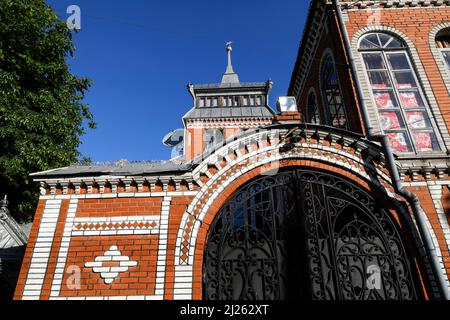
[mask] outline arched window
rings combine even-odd
[[[324,59],[322,63],[321,74],[321,86],[322,92],[326,106],[328,111],[328,115],[327,124],[331,125],[338,128],[347,128],[347,123],[345,107],[341,93],[339,82],[333,59],[329,54]]]
[[[400,39],[385,33],[371,33],[362,38],[359,49],[360,49],[369,81],[374,101],[378,111],[381,130],[387,135],[395,152],[414,153],[439,151],[440,147],[432,123],[427,103],[415,71],[410,60],[406,44]]]
[[[307,113],[306,118],[307,116],[307,122],[315,124],[320,124],[320,116],[317,104],[317,100],[314,91],[311,91],[308,96],[307,107]]]
[[[450,28],[446,28],[446,29],[440,31],[437,35],[435,40],[436,42],[436,46],[439,48],[446,63],[448,71],[450,71]]]

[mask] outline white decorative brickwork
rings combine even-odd
[[[164,197],[162,202],[159,233],[158,254],[156,280],[155,295],[163,299],[164,295],[164,290],[165,276],[166,266],[167,246],[168,236],[169,218],[171,199],[171,197]]]
[[[78,199],[72,199],[70,201],[67,215],[60,247],[58,255],[57,265],[56,266],[50,295],[50,299],[59,295],[61,288],[62,281],[66,264],[67,257],[69,249],[71,238],[71,234],[73,222],[74,222],[78,204]]]
[[[62,200],[48,200],[46,203],[44,208],[34,249],[32,254],[31,261],[23,293],[23,300],[38,300],[40,296],[49,258],[57,222],[60,211]]]
[[[103,217],[97,218],[93,217],[89,218],[78,218],[74,220],[72,230],[72,236],[76,236],[115,235],[139,235],[158,234],[159,230],[159,224],[160,216],[119,216],[117,217]]]
[[[129,256],[123,256],[119,250],[117,246],[112,246],[101,256],[97,256],[94,261],[85,263],[85,267],[92,268],[92,271],[96,273],[100,273],[100,277],[104,279],[105,284],[110,284],[118,277],[120,273],[128,271],[130,267],[137,266],[138,262],[130,260]]]

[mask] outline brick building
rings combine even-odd
[[[268,105],[271,82],[241,83],[231,64],[231,45],[227,46],[229,62],[221,84],[188,86],[194,106],[183,119],[185,127],[184,160],[67,167],[34,174],[35,180],[41,184],[41,194],[15,294],[16,299],[347,299],[449,299],[450,246],[449,210],[450,206],[449,137],[450,110],[450,2],[446,0],[424,1],[336,1],[314,0],[311,4],[288,94],[297,98],[298,107],[286,104],[290,99],[281,99],[277,114]]]

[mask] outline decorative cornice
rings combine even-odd
[[[220,128],[227,127],[232,127],[237,126],[241,127],[244,126],[248,128],[255,128],[263,126],[272,124],[274,119],[273,117],[253,117],[251,118],[216,118],[194,119],[186,119],[186,125],[189,129],[189,127],[222,127]]]

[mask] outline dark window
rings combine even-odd
[[[345,107],[340,88],[339,81],[333,60],[331,56],[327,56],[324,60],[322,64],[321,83],[322,87],[322,91],[327,109],[328,115],[327,124],[331,125],[338,128],[347,128],[347,121]]]
[[[450,27],[439,32],[437,36],[436,37],[436,44],[438,48],[439,48],[446,63],[448,70],[450,70]]]
[[[320,124],[320,116],[317,104],[316,96],[314,92],[310,92],[309,97],[308,95],[307,110],[307,122],[316,124]]]

